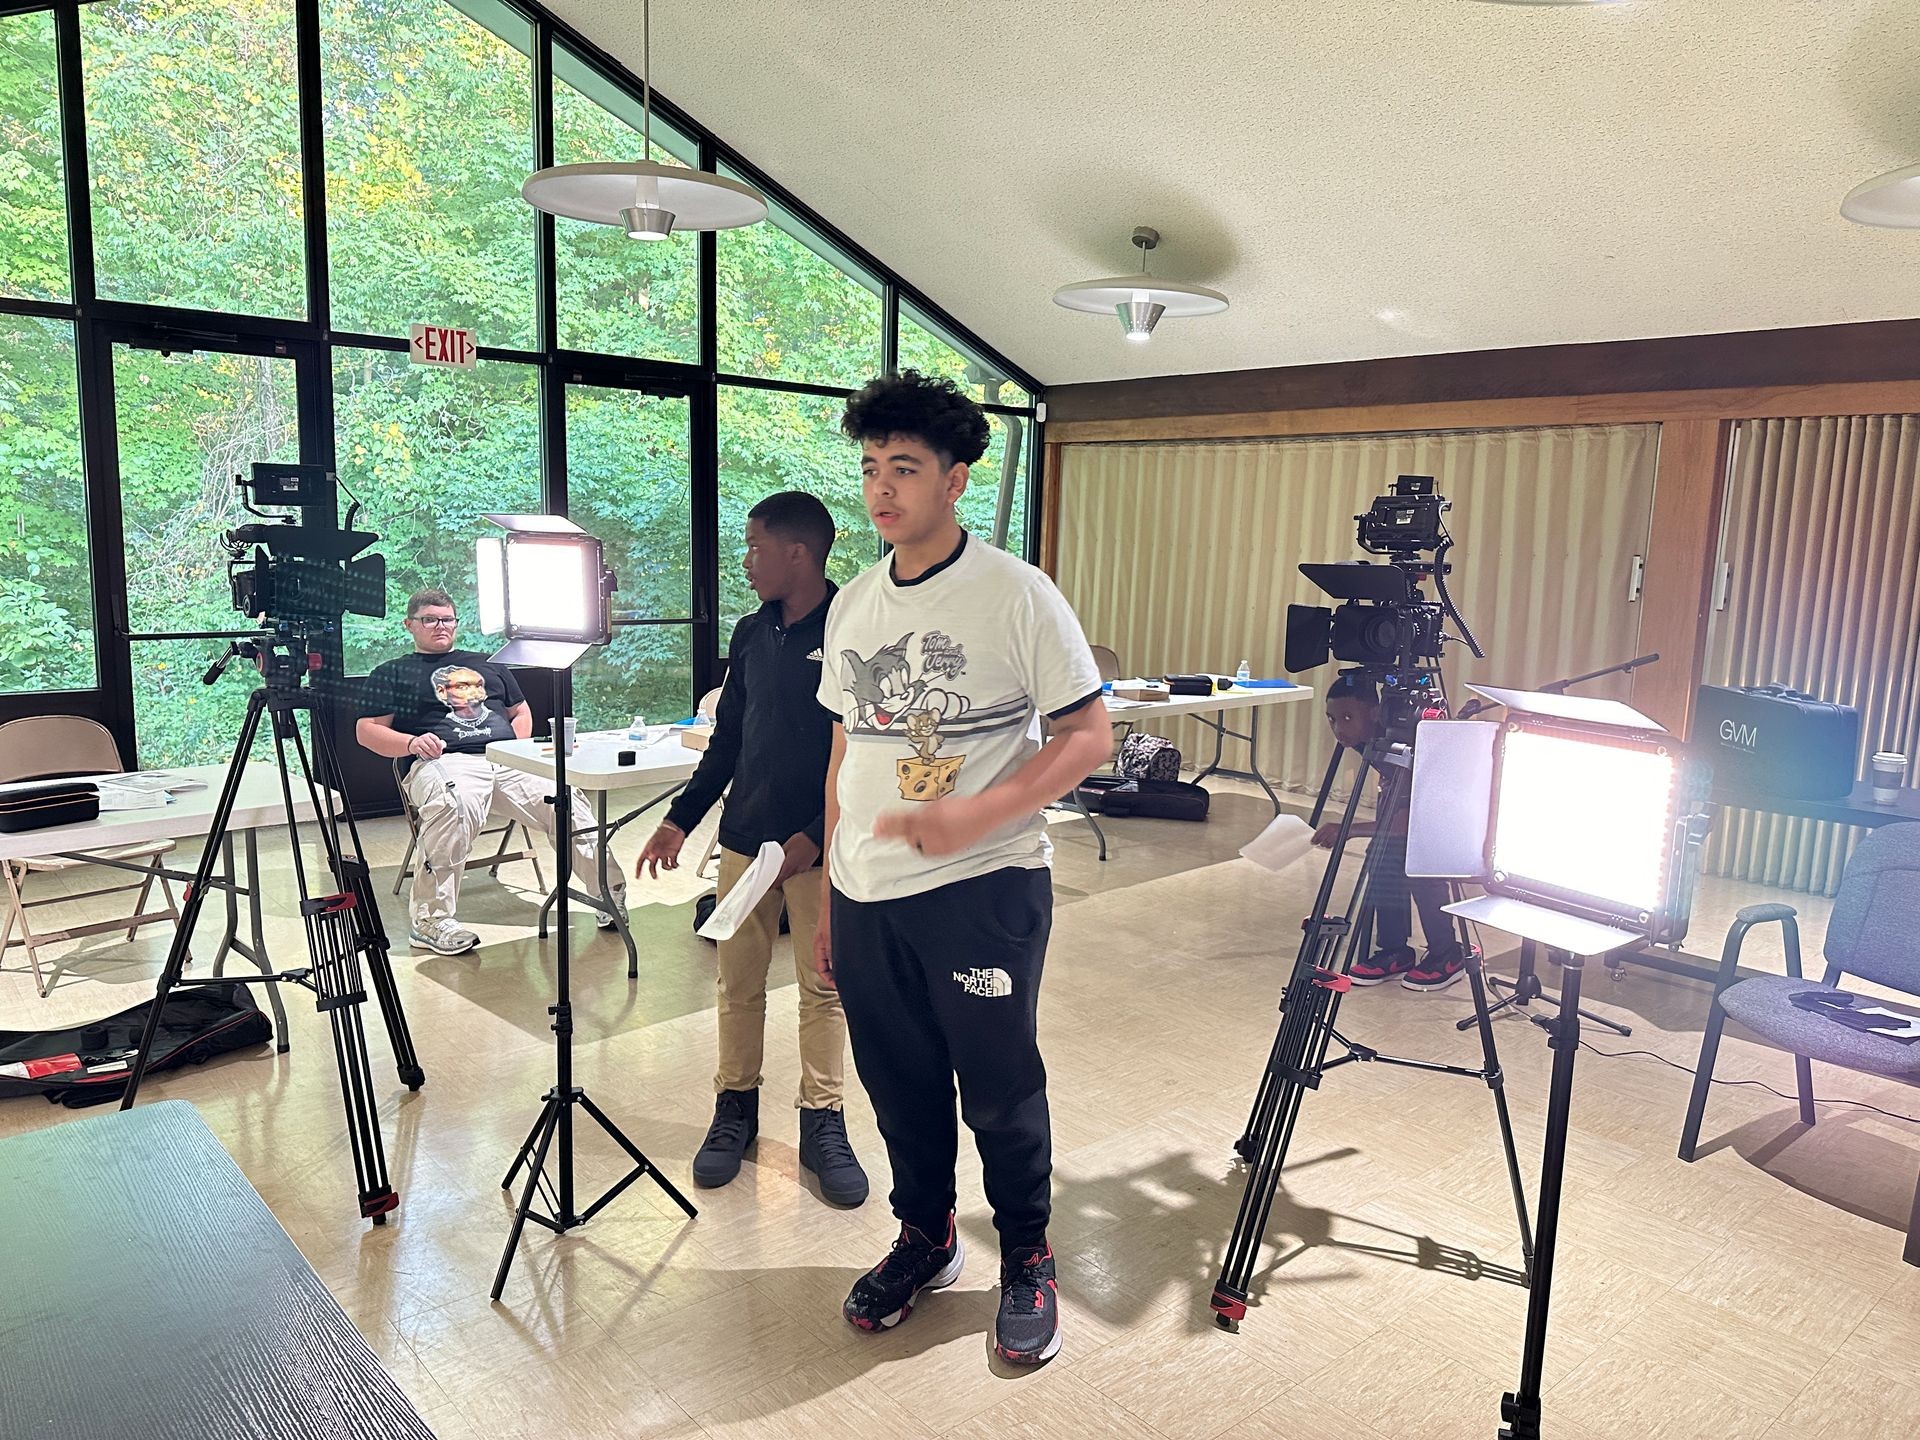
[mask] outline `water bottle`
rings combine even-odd
[[[1241,659],[1235,673],[1235,683],[1246,684],[1251,678],[1248,659]]]

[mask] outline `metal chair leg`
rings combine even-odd
[[[1681,1160],[1691,1163],[1694,1159],[1699,1131],[1703,1120],[1717,1052],[1725,1022],[1725,1017],[1716,997],[1711,1003],[1710,1015],[1704,1035],[1678,1153]]]
[[[1811,1127],[1817,1122],[1812,1085],[1810,1058],[1796,1054],[1795,1061],[1801,1123]]]
[[[1915,1266],[1920,1266],[1920,1184],[1917,1183],[1903,1255],[1905,1263]]]
[[[409,840],[392,891],[395,896],[400,895],[402,888],[412,876],[412,860],[417,844],[417,835],[412,828],[411,817],[409,817]]]

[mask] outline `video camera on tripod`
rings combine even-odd
[[[246,509],[259,519],[227,530],[221,540],[230,554],[229,577],[233,608],[251,618],[276,622],[330,620],[336,623],[347,613],[379,618],[386,612],[386,570],[383,556],[361,554],[380,538],[377,534],[352,528],[361,506],[355,499],[343,524],[336,522],[338,485],[333,472],[316,465],[258,463],[249,477],[235,477]],[[269,514],[261,506],[292,507],[299,517]]]
[[[416,1091],[424,1082],[391,969],[389,948],[350,803],[335,790],[340,772],[330,733],[331,696],[305,682],[339,677],[343,670],[341,625],[347,612],[376,617],[385,614],[385,563],[379,555],[362,554],[379,536],[352,528],[356,500],[343,527],[337,520],[337,481],[325,467],[262,463],[237,482],[256,521],[224,532],[234,608],[263,625],[260,635],[231,641],[201,678],[213,685],[237,657],[251,661],[264,680],[252,694],[127,1081],[121,1108],[135,1104],[169,995],[176,989],[211,983],[294,984],[311,991],[330,1024],[361,1214],[379,1225],[400,1200],[388,1174],[362,1008],[370,985],[380,1006],[401,1083]],[[214,864],[231,833],[236,799],[264,718],[279,782],[309,964],[254,976],[185,976],[189,942],[208,891],[233,885],[214,876]],[[310,875],[295,795],[303,796],[311,810],[321,866]],[[299,517],[268,514],[259,505],[293,507]],[[308,716],[307,736],[297,722],[302,711]]]
[[[1337,608],[1295,604],[1288,607],[1284,663],[1290,674],[1315,669],[1336,658],[1378,686],[1388,733],[1410,740],[1412,723],[1444,696],[1439,674],[1445,623],[1450,619],[1477,658],[1482,653],[1445,587],[1453,541],[1442,519],[1452,503],[1436,493],[1432,476],[1400,475],[1389,494],[1377,497],[1368,511],[1355,517],[1358,545],[1369,552],[1389,557],[1384,565],[1365,561],[1300,564],[1301,573],[1329,596],[1342,602]],[[1439,599],[1428,601],[1419,586],[1431,578]]]

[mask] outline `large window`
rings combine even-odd
[[[258,461],[331,461],[357,527],[375,532],[388,575],[385,617],[344,617],[346,673],[359,676],[409,643],[399,625],[410,592],[443,585],[456,601],[465,646],[488,650],[501,638],[479,633],[472,549],[489,513],[563,508],[608,543],[622,616],[635,620],[575,669],[573,710],[590,727],[681,717],[722,677],[730,630],[755,604],[740,569],[746,513],[771,492],[804,489],[826,502],[839,529],[828,572],[843,583],[880,557],[862,499],[857,450],[838,430],[846,398],[889,364],[955,377],[987,408],[994,434],[960,509],[969,530],[1022,550],[1036,438],[1032,384],[775,183],[755,181],[770,199],[766,224],[648,244],[611,227],[538,217],[520,191],[550,141],[552,164],[631,161],[647,149],[638,80],[531,0],[33,0],[0,8],[0,720],[49,708],[101,715],[146,764],[211,762],[229,755],[254,676],[242,666],[211,688],[199,676],[244,618],[233,611],[224,531],[249,519],[233,480]],[[648,159],[744,178],[750,162],[664,98],[655,97]],[[470,327],[484,355],[471,370],[412,363],[405,341],[413,324]]]
[[[699,358],[698,236],[691,232],[678,233],[663,242],[637,244],[616,228],[558,218],[556,223],[559,344],[565,348],[693,363]],[[641,107],[565,47],[556,47],[553,114],[556,164],[611,162],[636,159],[641,151]],[[650,157],[656,164],[696,164],[697,146],[656,116]]]
[[[51,13],[39,12],[0,18],[0,295],[47,300],[65,299],[70,293],[54,27]]]
[[[535,345],[535,215],[518,194],[533,165],[531,26],[502,4],[464,0],[458,8],[442,0],[322,0],[321,16],[332,322],[335,330],[404,337],[413,322],[471,327],[483,346],[530,349]]]
[[[303,316],[305,291],[293,0],[105,0],[80,7],[97,286],[101,295],[115,299],[266,316]]]
[[[607,561],[617,578],[616,613],[638,620],[686,620],[691,617],[692,563],[688,446],[689,408],[684,399],[655,397],[638,390],[568,386],[566,437],[569,517],[607,543]],[[638,713],[651,722],[680,719],[691,712],[692,666],[691,626],[687,624],[634,624],[617,628],[611,643],[590,653],[574,670],[574,712],[584,729],[623,727]]]
[[[773,205],[766,224],[720,232],[718,239],[718,368],[724,373],[831,386],[858,387],[881,371],[883,316],[879,283],[780,206]]]
[[[78,394],[72,326],[68,322],[0,314],[0,614],[0,693],[31,693],[88,688],[97,683],[86,507],[80,452]]]
[[[1028,408],[1032,397],[1021,386],[999,374],[999,368],[969,347],[909,301],[902,300],[897,352],[899,368],[952,378],[975,399],[984,404]]]
[[[116,345],[113,351],[113,380],[126,582],[126,617],[132,640],[134,714],[140,763],[147,765],[214,763],[232,754],[249,689],[237,675],[209,688],[199,680],[219,641],[139,639],[140,634],[234,629],[246,623],[232,609],[223,532],[248,518],[233,478],[257,462],[299,460],[297,385],[292,360],[215,352],[165,353]]]
[[[750,508],[768,495],[785,490],[803,490],[820,497],[833,515],[838,530],[827,573],[841,584],[872,564],[878,555],[878,539],[865,511],[857,449],[838,430],[845,401],[840,397],[725,386],[719,391],[721,646],[724,651],[735,623],[758,606],[742,570],[744,528]]]
[[[380,534],[378,552],[386,558],[388,615],[382,619],[348,617],[345,628],[348,672],[362,674],[411,643],[401,628],[408,596],[419,588],[443,587],[453,599],[460,619],[459,643],[466,648],[486,649],[500,640],[478,629],[473,541],[490,527],[480,518],[487,513],[538,513],[542,508],[538,374],[533,366],[484,361],[471,373],[412,366],[403,352],[339,349],[333,359],[337,475],[345,493],[363,505],[356,527]]]

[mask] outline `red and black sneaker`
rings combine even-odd
[[[944,1240],[935,1242],[913,1226],[904,1224],[888,1255],[855,1283],[843,1305],[843,1315],[854,1327],[877,1333],[894,1327],[912,1313],[913,1303],[923,1290],[943,1288],[954,1283],[961,1273],[965,1256],[964,1244],[957,1233],[950,1213]]]
[[[1002,1292],[996,1320],[995,1351],[1002,1359],[1015,1364],[1038,1365],[1052,1358],[1061,1347],[1054,1255],[1049,1245],[1020,1248],[1003,1257],[1001,1272]]]
[[[1446,989],[1465,975],[1465,957],[1459,945],[1455,943],[1429,949],[1425,957],[1401,978],[1402,988],[1418,991],[1436,991]]]
[[[1352,985],[1364,987],[1379,985],[1413,970],[1417,957],[1409,946],[1376,950],[1373,955],[1354,964],[1348,972]]]

